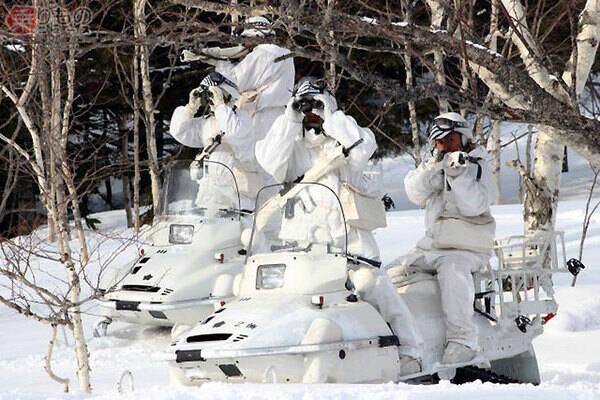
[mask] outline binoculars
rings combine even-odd
[[[435,158],[437,162],[441,162],[444,158],[447,153],[447,151],[436,151],[434,155]]]
[[[212,97],[212,93],[210,91],[206,90],[196,90],[193,92],[193,96],[201,99],[201,107],[206,107],[209,103],[209,102]]]
[[[316,100],[312,98],[301,98],[301,99],[294,101],[292,104],[293,109],[298,112],[305,113],[309,112],[313,109],[321,110],[325,107],[321,100]]]

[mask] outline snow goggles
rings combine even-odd
[[[465,123],[460,121],[456,121],[446,118],[436,118],[433,124],[429,131],[429,141],[438,140],[442,139],[451,133],[457,128],[466,128],[468,125]]]

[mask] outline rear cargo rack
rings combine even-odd
[[[515,235],[495,240],[494,251],[496,258],[496,265],[488,264],[487,268],[474,274],[475,292],[476,290],[475,307],[476,311],[483,314],[491,320],[500,323],[516,324],[524,333],[530,326],[539,328],[556,313],[558,307],[554,297],[552,278],[553,273],[569,272],[566,266],[566,257],[563,232],[549,232],[532,235]]]

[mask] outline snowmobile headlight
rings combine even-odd
[[[284,282],[284,273],[286,268],[285,264],[268,264],[259,266],[257,272],[256,289],[270,289],[279,288],[283,286]]]
[[[173,244],[191,244],[194,230],[194,225],[189,225],[171,224],[170,227],[169,238],[169,242]]]

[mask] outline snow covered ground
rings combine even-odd
[[[59,385],[49,379],[42,368],[50,331],[48,327],[24,318],[4,307],[0,307],[0,324],[2,331],[0,346],[0,399],[57,399],[74,398],[112,399],[119,397],[117,383],[125,369],[133,373],[135,392],[120,396],[124,398],[166,399],[359,399],[498,399],[515,398],[553,400],[561,399],[600,399],[600,276],[600,213],[592,221],[582,260],[588,267],[580,277],[577,288],[569,288],[570,276],[555,276],[559,306],[559,315],[547,324],[545,334],[535,342],[543,383],[537,387],[529,385],[499,385],[475,383],[459,386],[443,383],[431,386],[411,386],[403,384],[359,385],[268,385],[250,384],[234,385],[215,383],[193,388],[169,386],[166,364],[156,358],[156,353],[166,348],[169,342],[169,330],[115,323],[110,325],[108,337],[92,338],[92,330],[98,320],[96,307],[92,304],[85,307],[84,321],[91,359],[93,395],[76,393],[75,355],[65,341],[72,343],[72,338],[60,331],[53,361],[55,373],[71,378],[74,394],[63,394]],[[388,213],[388,228],[377,231],[376,237],[381,248],[384,262],[388,262],[409,249],[423,232],[423,211],[407,210]],[[96,215],[102,221],[100,233],[89,232],[90,247],[96,250],[92,258],[95,266],[108,260],[108,254],[121,247],[124,240],[133,236],[124,226],[124,211],[111,211]],[[584,205],[583,199],[560,202],[557,228],[564,231],[568,257],[577,256]],[[522,230],[522,210],[520,205],[495,206],[493,212],[498,222],[498,235],[519,234]],[[137,251],[137,245],[132,245],[120,252],[114,264],[129,260]],[[48,262],[39,266],[48,268]]]

